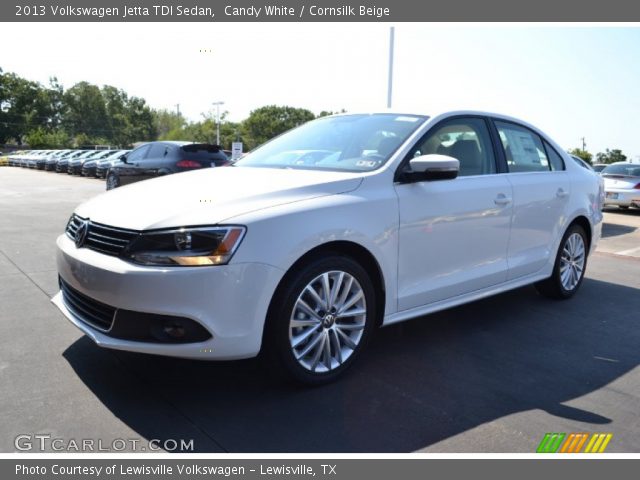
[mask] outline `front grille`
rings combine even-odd
[[[134,239],[140,234],[136,231],[117,228],[89,221],[86,238],[82,246],[111,256],[119,256],[129,244]],[[80,225],[86,220],[74,214],[69,221],[66,232],[71,239],[75,241],[77,231]]]
[[[113,322],[116,308],[110,306],[97,301],[81,293],[74,289],[61,278],[59,278],[60,288],[62,292],[65,305],[78,319],[91,326],[105,332],[111,329]]]

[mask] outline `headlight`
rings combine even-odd
[[[133,242],[127,250],[126,256],[134,262],[142,265],[165,266],[199,266],[222,265],[228,263],[244,236],[246,228],[241,226],[229,226],[225,227],[195,228],[185,228],[143,233]]]

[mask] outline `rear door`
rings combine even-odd
[[[508,280],[515,279],[537,273],[546,265],[550,257],[556,254],[556,245],[562,235],[571,188],[570,179],[561,157],[541,136],[523,125],[500,120],[493,120],[506,160],[508,172],[507,177],[513,188],[513,215],[508,252],[509,271]]]

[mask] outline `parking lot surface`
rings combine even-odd
[[[573,300],[561,302],[544,299],[530,286],[457,308],[379,330],[361,361],[337,383],[316,388],[300,388],[275,381],[258,360],[213,363],[181,360],[100,349],[73,327],[48,300],[57,290],[55,243],[75,205],[105,190],[102,181],[18,168],[0,167],[0,452],[16,451],[14,440],[20,434],[45,434],[69,440],[94,439],[111,446],[114,439],[192,440],[197,452],[534,452],[546,432],[609,432],[614,434],[606,452],[640,452],[640,210],[607,211],[599,251],[590,257],[584,284]]]

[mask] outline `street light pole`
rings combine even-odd
[[[212,105],[216,106],[216,124],[217,122],[216,131],[216,144],[220,146],[220,105],[224,105],[224,101],[217,101],[212,103]]]
[[[392,105],[392,98],[393,76],[394,48],[394,27],[390,27],[389,48],[389,55],[388,78],[387,106],[390,109]]]

